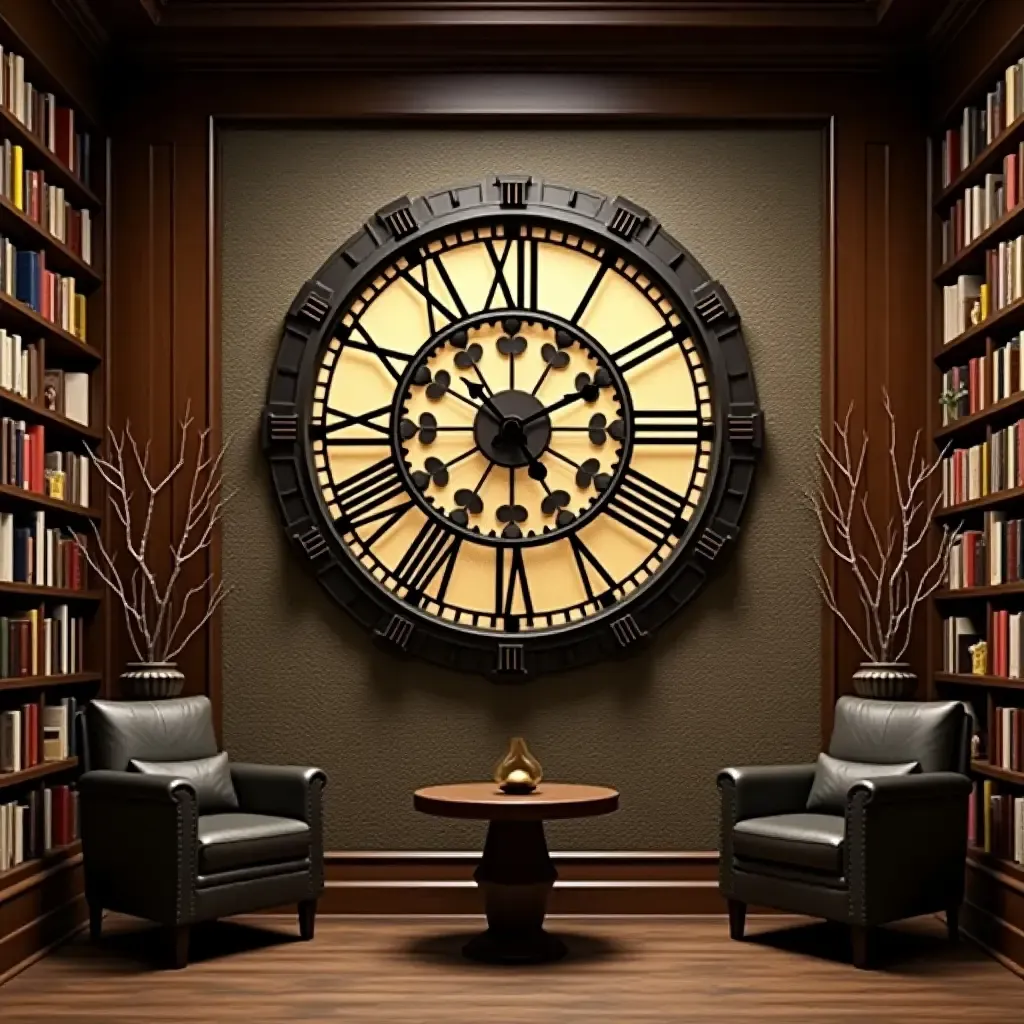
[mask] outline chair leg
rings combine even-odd
[[[747,904],[738,900],[728,899],[728,907],[730,938],[737,941],[743,940],[744,935],[745,920]]]
[[[300,936],[302,940],[307,941],[312,940],[314,936],[317,905],[317,900],[305,900],[298,903],[298,909]]]
[[[948,907],[946,911],[946,917],[949,942],[956,944],[959,940],[959,927],[960,905],[956,904]]]
[[[869,962],[869,928],[864,925],[855,924],[850,926],[853,965],[858,969],[864,970],[868,968]]]
[[[95,942],[100,939],[102,931],[102,907],[96,904],[89,903],[89,931],[90,939]]]
[[[188,964],[190,925],[175,925],[170,929],[172,965],[172,969],[184,969]]]

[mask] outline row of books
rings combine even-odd
[[[0,102],[62,162],[88,186],[90,178],[91,139],[89,135],[76,129],[74,109],[59,104],[55,95],[38,89],[25,79],[25,62],[22,56],[0,47]]]
[[[1024,798],[998,792],[992,780],[986,780],[975,784],[969,799],[968,826],[968,841],[971,846],[981,847],[985,852],[1024,865]]]
[[[943,286],[943,343],[948,344],[984,319],[981,298],[983,282],[979,275],[960,275],[954,284]]]
[[[995,766],[1018,772],[1024,772],[1024,709],[1012,707],[994,707],[992,713],[992,724],[990,728],[990,741],[988,747],[988,758],[990,763]],[[1019,672],[1012,678],[1019,678]]]
[[[45,426],[0,416],[0,483],[80,506],[89,506],[89,458],[87,454],[46,450]]]
[[[988,93],[983,107],[968,106],[963,109],[959,127],[947,131],[942,141],[941,152],[941,175],[942,187],[946,187],[989,145],[1024,112],[1024,60],[1008,66],[1002,80]]]
[[[43,376],[43,404],[45,408],[88,427],[90,420],[90,379],[88,374],[83,372],[72,372],[59,369],[46,369]]]
[[[77,755],[77,740],[74,727],[78,701],[73,697],[66,697],[58,703],[48,703],[44,697],[36,701],[23,704],[19,707],[0,711],[0,772],[7,773],[23,771],[41,763],[64,760]]]
[[[46,513],[42,510],[24,514],[0,512],[0,581],[78,590],[84,588],[86,577],[86,560],[79,545],[85,543],[84,537],[74,540],[68,530],[46,527]]]
[[[67,605],[56,605],[48,617],[42,609],[32,609],[18,617],[0,616],[0,678],[13,678],[42,675],[47,676],[77,674],[84,671],[84,619],[71,615]]]
[[[76,291],[74,278],[47,270],[45,266],[45,253],[31,250],[18,250],[10,239],[0,236],[0,289],[28,306],[45,319],[81,340],[86,342],[86,297]]]
[[[990,228],[1011,210],[1018,206],[1024,193],[1024,142],[1017,151],[1004,157],[1002,173],[987,173],[983,184],[966,188],[962,196],[955,201],[941,227],[941,253],[942,263],[952,259]]]
[[[0,192],[10,203],[54,237],[66,245],[87,263],[92,264],[92,241],[91,214],[88,209],[77,209],[66,199],[65,188],[47,183],[44,171],[26,168],[23,148],[4,139],[0,148]]]
[[[962,418],[982,411],[992,405],[1024,390],[1024,363],[1021,359],[1021,348],[1024,343],[1024,331],[992,350],[990,354],[971,358],[964,364],[950,368],[942,374],[941,404],[942,408],[942,425],[947,426]]]
[[[19,800],[9,800],[0,804],[0,873],[10,870],[26,861],[40,858],[53,849],[68,845],[80,837],[79,813],[79,795],[77,790],[67,785],[56,785],[34,789]]]
[[[1000,491],[1024,486],[1024,419],[992,433],[990,439],[973,446],[956,449],[942,460],[942,506],[947,507],[986,496]]]
[[[0,388],[4,388],[34,402],[39,400],[41,373],[40,346],[34,343],[24,344],[21,336],[0,327]]]
[[[1024,649],[1024,615],[1018,612],[1012,613],[1005,609],[992,610],[990,625],[990,639],[987,652],[986,667],[991,674],[1004,678],[1022,678],[1022,649]]]
[[[983,638],[972,619],[966,616],[949,616],[942,621],[942,646],[943,672],[955,674],[972,674],[974,670],[974,661],[971,649],[977,642]],[[978,674],[987,674],[987,663],[986,671]]]

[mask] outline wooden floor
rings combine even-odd
[[[800,1024],[929,1022],[933,1024],[1010,1024],[1024,1020],[1024,982],[968,943],[948,947],[939,922],[927,917],[884,931],[878,944],[878,970],[860,973],[849,965],[843,929],[803,920],[761,917],[748,922],[748,942],[730,942],[723,918],[555,919],[551,928],[570,943],[570,959],[543,967],[500,969],[463,961],[459,948],[478,923],[467,919],[320,919],[313,943],[300,943],[290,918],[243,918],[196,929],[192,946],[193,963],[181,973],[155,969],[163,948],[150,927],[120,917],[107,921],[105,937],[97,948],[80,935],[0,988],[0,1020],[5,1024],[107,1024],[171,1022],[269,1024],[280,1022],[400,1022],[404,1024],[565,1024],[683,1022],[784,1022]]]

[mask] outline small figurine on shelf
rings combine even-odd
[[[982,304],[980,298],[973,300],[970,307],[970,311],[969,315],[971,324],[976,326],[982,321]]]
[[[980,734],[976,732],[972,734],[970,748],[970,754],[972,761],[980,759],[982,752],[982,738]]]
[[[972,674],[983,676],[987,674],[987,641],[981,640],[967,648],[972,656]]]

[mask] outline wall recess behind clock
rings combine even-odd
[[[499,176],[384,206],[307,281],[288,311],[263,414],[262,437],[286,530],[324,588],[387,648],[449,667],[509,680],[565,669],[633,650],[693,597],[738,531],[763,439],[763,420],[737,312],[724,289],[642,208],[627,200],[516,176]]]

